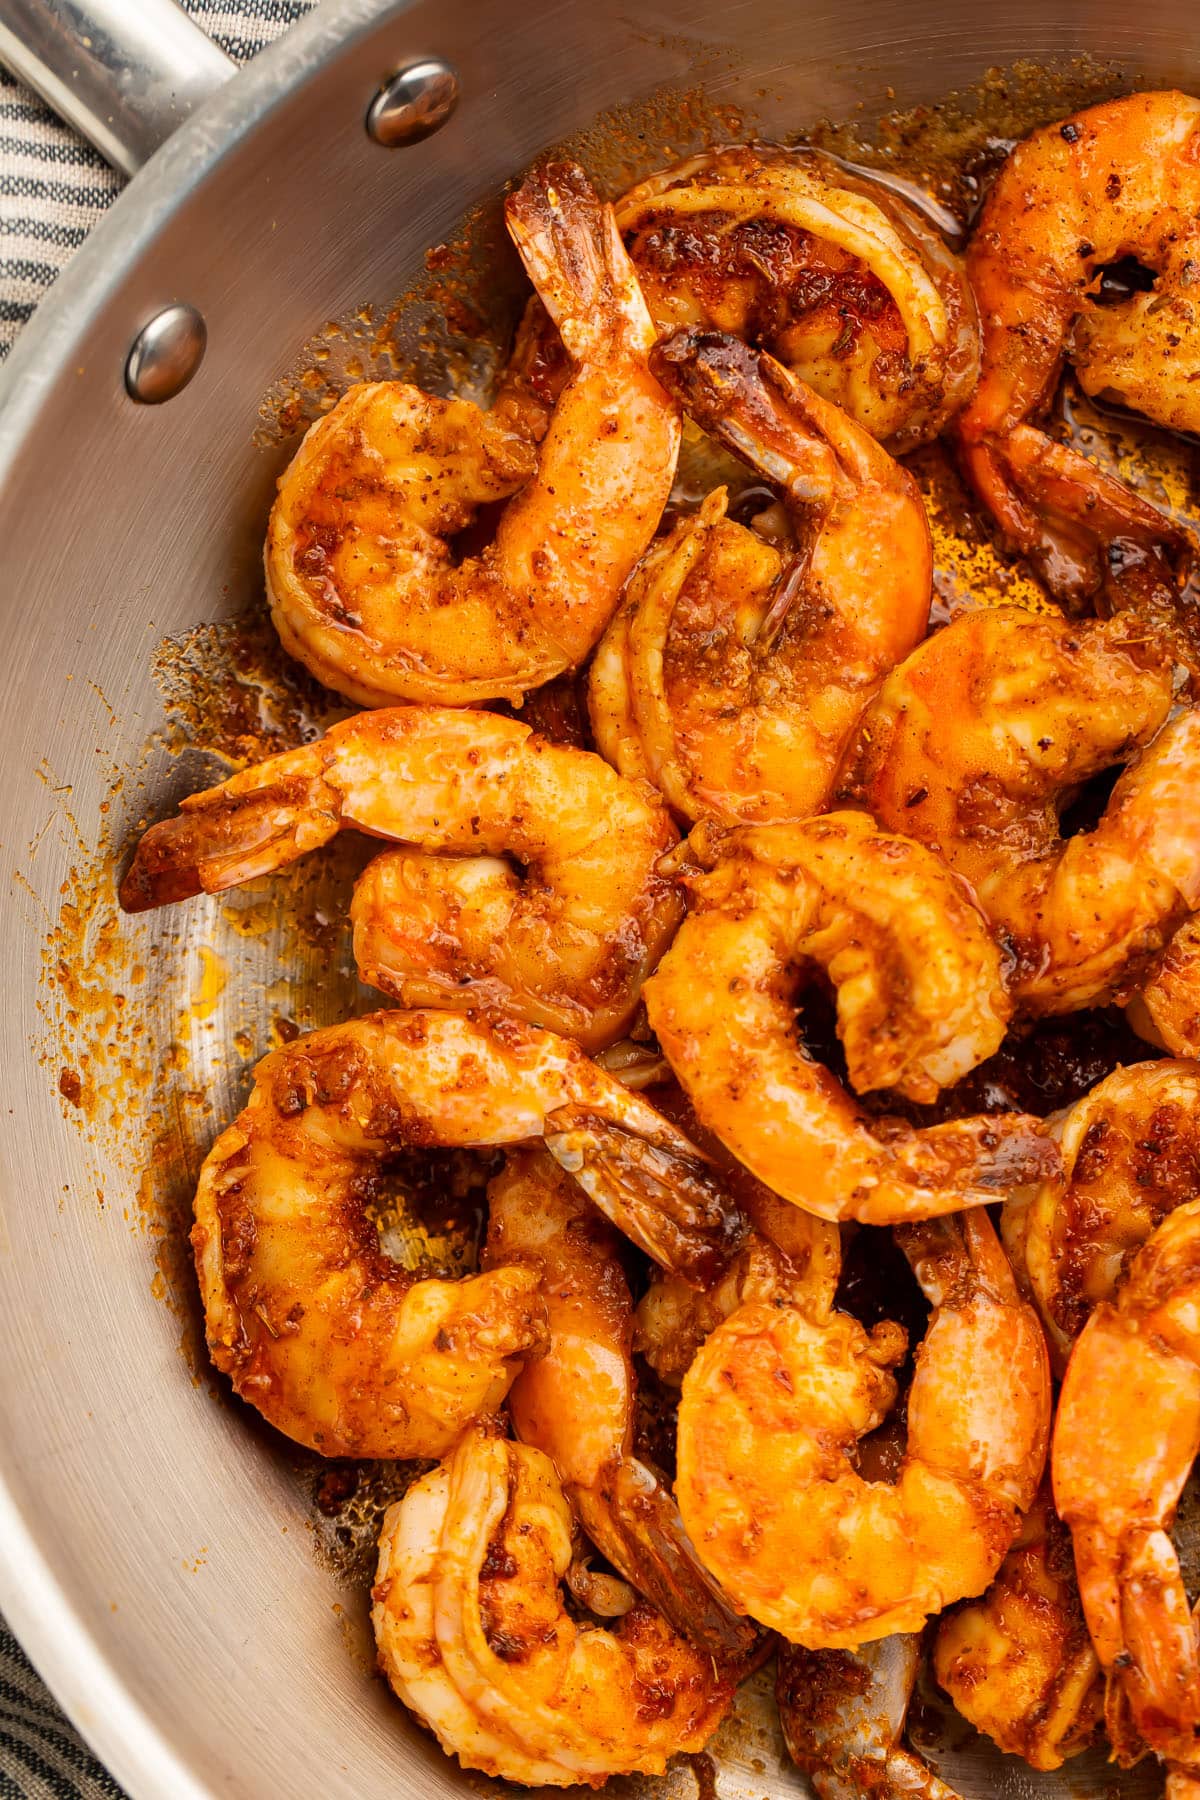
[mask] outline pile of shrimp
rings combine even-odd
[[[234,773],[143,833],[120,889],[130,913],[270,876],[349,829],[381,840],[348,909],[358,971],[388,1002],[269,1053],[200,1173],[192,1239],[213,1363],[273,1427],[319,1454],[425,1464],[381,1520],[372,1616],[382,1675],[460,1765],[533,1787],[656,1774],[714,1740],[742,1682],[772,1659],[786,1750],[822,1796],[954,1795],[905,1728],[918,1671],[1002,1750],[1043,1771],[1101,1743],[1121,1766],[1155,1757],[1176,1800],[1200,1791],[1200,1638],[1171,1531],[1200,1437],[1200,669],[1185,531],[1058,436],[1048,416],[1061,373],[1165,428],[1200,432],[1200,99],[1141,92],[1036,129],[1000,166],[961,258],[894,188],[809,149],[749,144],[704,152],[605,204],[576,163],[543,160],[507,198],[506,223],[533,290],[491,410],[391,380],[353,386],[308,432],[280,479],[264,552],[269,606],[284,649],[355,709],[316,740]],[[1044,610],[968,604],[931,632],[932,548],[922,493],[902,458],[937,437],[948,444],[998,541],[1044,584]],[[479,1264],[453,1280],[387,1254],[373,1212],[389,1163],[435,1146],[477,1153],[491,1178]],[[580,729],[546,736],[522,720],[576,715],[541,701],[574,688]],[[680,449],[716,477],[699,503],[680,500]],[[1114,306],[1105,273],[1134,258],[1142,276]]]

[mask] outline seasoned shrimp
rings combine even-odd
[[[1002,1230],[1005,1240],[1039,1310],[1060,1372],[1093,1307],[1115,1293],[1127,1262],[1167,1214],[1200,1192],[1200,1065],[1182,1061],[1160,1061],[1117,1069],[1069,1109],[1056,1126],[1063,1162],[1064,1178],[1043,1183],[1028,1203],[1006,1206]]]
[[[886,681],[865,714],[839,787],[839,797],[861,800],[880,824],[935,847],[967,882],[1013,959],[1010,983],[1014,1001],[1026,1013],[1058,1013],[1103,1003],[1132,989],[1177,926],[1200,904],[1200,818],[1193,799],[1200,763],[1200,713],[1187,711],[1165,724],[1174,699],[1170,664],[1145,628],[1128,619],[1075,623],[998,607],[961,616],[914,652]],[[1082,781],[1122,763],[1128,764],[1094,830],[1063,840],[1058,812]]]
[[[822,1800],[952,1800],[956,1793],[900,1742],[920,1660],[920,1634],[906,1633],[883,1638],[854,1650],[808,1650],[793,1644],[780,1645],[776,1691],[780,1719],[788,1752]]]
[[[613,219],[575,163],[549,162],[534,170],[506,205],[506,222],[528,272],[561,334],[573,367],[539,451],[535,452],[510,407],[493,420],[464,400],[442,401],[400,381],[358,385],[312,427],[281,481],[266,540],[266,568],[272,615],[284,646],[325,683],[365,707],[401,700],[466,704],[496,697],[514,699],[584,659],[609,618],[622,585],[652,537],[672,485],[680,433],[677,412],[646,367],[655,331]],[[484,552],[455,562],[449,540],[471,522],[480,504],[508,499],[493,540]]]
[[[744,1242],[716,1282],[702,1287],[657,1269],[635,1311],[634,1346],[664,1384],[677,1389],[706,1337],[745,1300],[779,1300],[801,1307],[814,1318],[824,1318],[831,1311],[842,1270],[842,1244],[840,1226],[784,1201],[732,1156],[713,1133],[706,1131],[680,1089],[659,1089],[655,1103],[718,1164],[729,1193],[750,1227]]]
[[[1126,1016],[1142,1037],[1179,1057],[1200,1058],[1200,916],[1192,915],[1178,928],[1142,986],[1126,1006]]]
[[[545,1354],[527,1363],[509,1391],[509,1408],[518,1437],[550,1456],[568,1500],[585,1531],[613,1566],[680,1632],[724,1661],[744,1660],[759,1640],[754,1628],[733,1612],[690,1546],[667,1481],[633,1453],[634,1376],[631,1362],[632,1300],[618,1254],[618,1235],[542,1148],[527,1147],[510,1152],[504,1171],[490,1183],[485,1268],[525,1265],[537,1270],[549,1328]]]
[[[590,675],[589,706],[597,746],[625,776],[648,776],[681,814],[730,822],[805,819],[825,807],[843,749],[875,685],[921,639],[928,620],[933,556],[925,511],[915,483],[861,428],[768,356],[720,334],[685,331],[662,342],[651,355],[651,368],[697,422],[778,486],[795,522],[799,549],[784,555],[726,517],[726,490],[718,489],[643,560],[597,652]]]
[[[837,991],[838,1023],[851,1081],[859,1092],[888,1087],[916,1101],[929,1100],[998,1048],[1009,1012],[997,948],[964,888],[930,850],[879,831],[863,814],[835,813],[799,826],[744,827],[725,835],[697,827],[689,846],[711,870],[692,879],[694,907],[643,994],[652,1028],[700,1120],[750,1170],[782,1197],[826,1219],[886,1224],[984,1204],[1057,1168],[1057,1155],[1035,1120],[1018,1114],[961,1119],[918,1130],[897,1119],[869,1119],[830,1072],[812,1060],[795,1034],[796,967],[810,960],[826,970]]]
[[[636,1008],[642,979],[670,940],[683,909],[674,883],[656,870],[660,856],[678,837],[658,795],[617,775],[595,754],[548,743],[517,722],[492,714],[429,708],[393,708],[355,716],[333,727],[319,742],[274,756],[183,802],[179,815],[149,828],[119,891],[124,910],[137,911],[204,891],[214,892],[282,867],[348,828],[414,845],[427,854],[392,853],[372,862],[358,882],[351,911],[356,959],[363,979],[407,1005],[490,1009],[559,1030],[593,1049],[618,1039]]]
[[[478,1428],[468,1431],[445,1462],[418,1481],[384,1517],[372,1616],[382,1670],[396,1692],[462,1765],[529,1786],[601,1785],[615,1772],[661,1773],[672,1753],[702,1750],[728,1709],[734,1683],[709,1658],[682,1639],[644,1602],[627,1613],[616,1631],[576,1622],[564,1608],[560,1586],[572,1559],[572,1516],[548,1456]]]
[[[902,1227],[898,1238],[934,1308],[909,1394],[907,1446],[895,1483],[863,1480],[850,1456],[858,1439],[882,1423],[897,1394],[890,1370],[905,1354],[905,1332],[886,1321],[869,1334],[850,1316],[836,1311],[816,1322],[797,1307],[759,1302],[743,1305],[711,1335],[684,1379],[679,1415],[677,1497],[692,1542],[735,1605],[809,1649],[848,1648],[922,1627],[927,1616],[988,1586],[1009,1547],[1041,1477],[1050,1423],[1050,1383],[1044,1340],[1034,1310],[1023,1302],[985,1212]]]
[[[983,321],[982,373],[972,400],[959,422],[967,472],[1014,547],[1034,557],[1052,592],[1075,603],[1097,594],[1119,607],[1129,586],[1165,621],[1177,617],[1178,567],[1186,541],[1163,515],[1074,451],[1052,441],[1029,423],[1050,401],[1064,361],[1069,359],[1085,392],[1127,405],[1165,426],[1200,431],[1198,311],[1193,289],[1200,266],[1200,99],[1168,92],[1135,94],[1096,106],[1035,132],[1013,151],[990,192],[968,250],[967,267]],[[1106,268],[1127,258],[1153,274],[1152,285],[1114,305],[1101,280]]]
[[[1169,1213],[1134,1258],[1114,1299],[1096,1306],[1073,1348],[1061,1391],[1052,1449],[1055,1507],[1071,1528],[1081,1597],[1092,1641],[1107,1678],[1106,1721],[1115,1759],[1127,1765],[1137,1760],[1146,1746],[1185,1765],[1196,1764],[1200,1729],[1200,1663],[1197,1634],[1169,1530],[1200,1441],[1200,1200],[1190,1200]]]
[[[1103,1730],[1103,1683],[1098,1661],[1086,1628],[1075,1578],[1069,1533],[1055,1512],[1048,1480],[1042,1487],[992,1585],[980,1599],[968,1601],[939,1621],[933,1656],[934,1674],[961,1714],[1006,1752],[1020,1756],[1034,1768],[1051,1771],[1097,1742]]]
[[[1200,431],[1194,288],[1200,266],[1200,99],[1172,91],[1134,94],[1103,103],[1036,131],[1013,151],[993,184],[968,249],[968,274],[981,306],[984,368],[963,424],[965,434],[1002,433],[1036,414],[1049,400],[1064,360],[1069,358],[1082,387],[1091,395],[1112,398],[1165,426]],[[1114,305],[1100,304],[1099,279],[1105,267],[1132,257],[1155,275],[1153,286]]]
[[[379,1166],[405,1146],[487,1147],[540,1138],[647,1253],[701,1281],[715,1279],[742,1226],[706,1162],[680,1131],[563,1039],[513,1022],[488,1027],[455,1014],[417,1011],[378,1013],[315,1032],[262,1059],[246,1109],[213,1145],[200,1174],[192,1236],[213,1359],[239,1392],[284,1433],[327,1454],[394,1458],[442,1455],[465,1425],[499,1405],[523,1357],[545,1346],[545,1315],[536,1268],[511,1265],[457,1282],[419,1279],[383,1254],[368,1208]]]
[[[862,429],[902,450],[937,434],[970,394],[978,366],[978,324],[974,300],[957,258],[919,214],[881,183],[810,150],[757,144],[720,147],[649,177],[616,202],[616,215],[655,321],[663,332],[682,325],[716,328],[768,349],[828,401],[845,410]]]
[[[678,1387],[707,1336],[742,1304],[751,1301],[786,1301],[819,1320],[831,1311],[841,1268],[841,1241],[838,1227],[780,1199],[732,1160],[724,1172],[730,1189],[751,1226],[746,1240],[717,1283],[701,1288],[672,1273],[658,1272],[636,1308],[634,1345],[665,1384]]]

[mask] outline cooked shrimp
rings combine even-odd
[[[682,325],[716,328],[768,349],[828,401],[844,409],[861,428],[903,450],[937,435],[970,394],[978,366],[978,323],[974,301],[958,260],[921,216],[880,182],[811,151],[753,143],[708,151],[642,181],[616,204],[616,215],[655,321],[663,332]]]
[[[523,1356],[545,1345],[545,1316],[536,1269],[500,1267],[460,1282],[421,1280],[383,1254],[368,1208],[379,1166],[406,1146],[487,1147],[540,1138],[647,1253],[699,1280],[716,1279],[741,1225],[701,1154],[646,1102],[587,1060],[570,1041],[511,1022],[490,1027],[448,1012],[380,1012],[315,1032],[262,1059],[247,1106],[211,1149],[200,1175],[193,1240],[213,1359],[239,1392],[284,1433],[327,1454],[396,1458],[441,1455],[467,1423],[499,1405]]]
[[[820,1800],[890,1800],[957,1800],[956,1793],[900,1742],[920,1659],[920,1634],[912,1633],[886,1637],[853,1650],[808,1650],[793,1644],[780,1645],[776,1695],[787,1750],[795,1763],[806,1774]]]
[[[650,1022],[701,1123],[774,1192],[821,1217],[884,1224],[985,1204],[1057,1167],[1057,1155],[1036,1121],[1019,1114],[961,1119],[918,1130],[897,1119],[869,1119],[830,1072],[812,1060],[797,1037],[794,1006],[798,966],[810,961],[825,969],[837,990],[839,1029],[852,1082],[859,1092],[887,1087],[918,1101],[930,1100],[997,1048],[1009,1013],[996,946],[962,885],[930,850],[880,831],[862,814],[835,813],[799,826],[743,827],[725,837],[700,827],[689,845],[711,870],[691,880],[694,906],[644,993]]]
[[[778,486],[795,522],[800,549],[786,556],[725,517],[725,489],[719,489],[644,559],[599,647],[590,676],[589,705],[597,746],[625,776],[648,776],[680,813],[732,822],[802,819],[824,808],[846,743],[873,687],[922,638],[928,619],[933,558],[925,510],[913,479],[859,427],[773,360],[729,337],[690,330],[663,341],[651,355],[651,368],[696,421]]]
[[[824,1318],[832,1308],[841,1268],[840,1228],[780,1199],[731,1159],[723,1172],[731,1192],[752,1226],[745,1242],[717,1283],[702,1288],[666,1271],[656,1273],[636,1309],[634,1345],[662,1381],[677,1388],[706,1338],[743,1303],[751,1301],[787,1301],[816,1319]]]
[[[1103,1728],[1103,1681],[1082,1612],[1074,1571],[1069,1533],[1055,1512],[1047,1480],[1042,1487],[992,1585],[981,1598],[966,1602],[941,1620],[935,1640],[933,1665],[937,1680],[966,1719],[1007,1753],[1019,1755],[1034,1768],[1050,1771],[1096,1743]]]
[[[680,431],[677,413],[646,367],[655,331],[613,219],[576,164],[551,161],[534,170],[505,206],[508,229],[570,355],[573,371],[536,454],[509,407],[493,420],[464,400],[442,401],[400,381],[360,385],[312,427],[282,478],[268,533],[265,564],[273,618],[284,646],[325,683],[365,707],[401,700],[467,704],[499,696],[513,700],[585,658],[609,618],[623,583],[652,537],[672,485]],[[493,540],[483,553],[455,562],[449,540],[471,522],[480,504],[508,499]]]
[[[1036,131],[1012,152],[990,191],[968,250],[968,273],[981,307],[984,358],[980,381],[962,423],[967,434],[1002,433],[1034,415],[1047,403],[1067,357],[1087,394],[1112,398],[1169,428],[1200,431],[1200,402],[1194,386],[1200,371],[1193,289],[1200,271],[1200,99],[1170,91],[1133,94],[1097,105]],[[1153,286],[1114,305],[1100,304],[1099,279],[1105,267],[1132,257],[1155,275]]]
[[[576,1622],[564,1608],[560,1588],[572,1556],[572,1517],[550,1461],[541,1451],[477,1428],[464,1435],[446,1462],[419,1480],[384,1517],[372,1616],[383,1671],[396,1692],[462,1765],[529,1786],[601,1785],[615,1772],[661,1773],[672,1753],[702,1750],[728,1709],[734,1683],[643,1602],[627,1613],[616,1632]]]
[[[1193,797],[1200,766],[1200,713],[1184,713],[1165,725],[1174,698],[1170,665],[1144,628],[1127,619],[1077,624],[1001,607],[963,615],[916,650],[885,682],[864,716],[839,789],[840,797],[861,799],[881,825],[936,847],[967,883],[1013,959],[1010,983],[1014,1001],[1027,1013],[1056,1013],[1099,1004],[1132,989],[1173,930],[1200,904],[1200,819]],[[1129,763],[1094,830],[1063,840],[1058,812],[1083,781],[1121,763]]]
[[[852,1648],[895,1633],[914,1631],[951,1601],[984,1591],[1009,1548],[1041,1477],[1050,1423],[1050,1387],[1045,1345],[1035,1312],[1022,1301],[986,1213],[903,1227],[898,1237],[934,1310],[909,1393],[907,1446],[895,1484],[863,1480],[850,1458],[857,1440],[882,1422],[897,1394],[890,1370],[905,1354],[904,1330],[886,1322],[869,1334],[850,1316],[836,1311],[817,1323],[797,1307],[759,1302],[743,1305],[711,1335],[685,1377],[679,1414],[677,1499],[692,1542],[735,1605],[791,1640],[812,1649]]]
[[[1071,1528],[1081,1597],[1092,1641],[1107,1678],[1106,1723],[1115,1758],[1126,1765],[1138,1759],[1145,1745],[1187,1766],[1195,1763],[1200,1731],[1200,1663],[1197,1634],[1169,1530],[1200,1442],[1200,1200],[1190,1200],[1168,1215],[1134,1258],[1113,1301],[1096,1306],[1073,1348],[1061,1391],[1053,1444],[1054,1497],[1058,1511]]]
[[[282,753],[184,801],[179,815],[154,826],[142,837],[119,894],[125,911],[137,911],[204,891],[214,892],[282,867],[348,828],[414,845],[428,854],[391,853],[370,864],[358,883],[352,908],[355,953],[362,978],[407,1005],[432,1004],[457,1010],[486,1008],[559,1030],[594,1048],[618,1039],[636,1009],[642,980],[670,940],[683,908],[674,883],[657,871],[658,857],[678,839],[665,808],[650,788],[621,779],[595,754],[550,744],[513,720],[492,714],[429,708],[391,708],[343,720],[316,743]]]
[[[1192,915],[1177,929],[1145,982],[1126,1007],[1126,1016],[1142,1037],[1179,1057],[1200,1058],[1200,915]]]
[[[1053,592],[1071,602],[1099,593],[1113,607],[1124,604],[1126,586],[1164,619],[1177,618],[1178,568],[1185,541],[1167,518],[1075,451],[1053,442],[1029,423],[1050,401],[1064,361],[1069,359],[1086,393],[1119,401],[1165,426],[1200,431],[1195,284],[1200,267],[1200,99],[1170,92],[1135,94],[1099,105],[1035,132],[1013,151],[991,190],[968,250],[967,267],[983,321],[982,373],[973,398],[959,422],[968,474],[1015,548],[1033,556]],[[1112,305],[1101,281],[1106,267],[1130,258],[1153,274],[1152,286]]]
[[[1004,1237],[1039,1309],[1058,1368],[1062,1368],[1093,1307],[1115,1293],[1127,1262],[1167,1214],[1200,1192],[1200,1065],[1182,1061],[1161,1061],[1117,1069],[1069,1109],[1056,1126],[1065,1176],[1042,1184],[1027,1205],[1015,1203],[1005,1209]]]
[[[745,1660],[759,1641],[754,1627],[733,1612],[690,1546],[667,1481],[633,1453],[634,1378],[631,1360],[632,1300],[618,1254],[617,1234],[543,1149],[528,1147],[510,1152],[504,1171],[491,1182],[484,1267],[525,1266],[537,1270],[549,1328],[545,1354],[527,1363],[508,1393],[511,1414],[518,1437],[550,1456],[570,1504],[586,1533],[614,1567],[682,1634],[724,1661]]]

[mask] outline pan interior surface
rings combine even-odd
[[[430,375],[422,308],[436,309],[425,252],[454,238],[465,215],[486,243],[505,184],[546,146],[569,140],[611,187],[712,135],[794,135],[822,119],[860,122],[976,90],[992,69],[1089,59],[1109,88],[1200,83],[1194,16],[1186,0],[1154,0],[1133,12],[1108,0],[1002,0],[973,11],[948,0],[660,0],[639,10],[478,0],[330,1],[207,105],[123,198],[12,358],[0,421],[0,555],[8,626],[4,654],[7,1037],[0,1268],[0,1600],[74,1718],[136,1799],[458,1795],[465,1780],[374,1679],[361,1568],[374,1491],[348,1501],[216,1387],[201,1346],[185,1242],[191,1183],[214,1131],[238,1110],[250,1066],[274,1041],[363,1007],[340,924],[356,863],[353,847],[295,875],[286,908],[269,884],[129,922],[114,915],[113,866],[133,830],[239,758],[287,746],[339,715],[331,697],[280,673],[261,626],[246,621],[260,601],[262,526],[295,429],[340,379],[376,369],[397,295],[416,293],[395,353]],[[935,1737],[938,1768],[965,1796],[1154,1792],[1160,1777],[1147,1765],[1120,1779],[1097,1757],[1044,1777],[954,1731]],[[370,142],[362,120],[381,79],[404,60],[443,55],[460,73],[461,101],[449,124],[425,142],[389,152]],[[204,366],[182,394],[159,408],[130,403],[121,378],[130,340],[159,306],[177,298],[199,306],[209,330]],[[731,1800],[808,1790],[785,1760],[764,1677],[713,1748],[718,1792]],[[689,1796],[704,1772],[680,1765],[665,1788]],[[650,1786],[614,1780],[618,1797]]]

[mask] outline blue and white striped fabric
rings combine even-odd
[[[0,1621],[0,1800],[124,1800],[122,1789],[99,1764],[58,1709],[11,1634]]]
[[[61,123],[29,92],[0,68],[0,361],[4,358],[43,295],[118,192],[119,181],[94,150]],[[123,1800],[122,1790],[94,1758],[55,1704],[0,1618],[0,1800]],[[234,59],[246,60],[310,8],[313,0],[185,0],[185,9]]]

